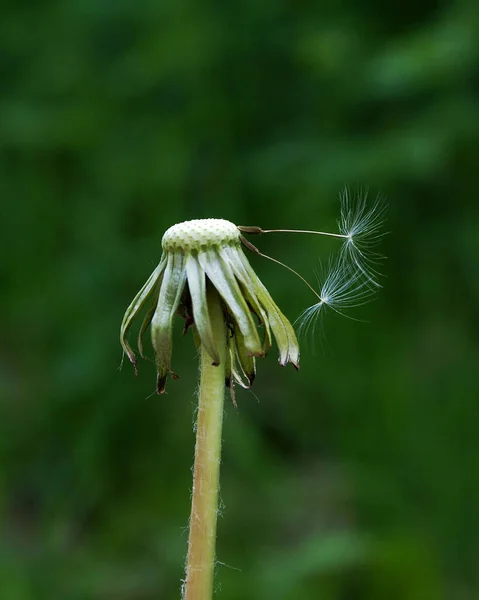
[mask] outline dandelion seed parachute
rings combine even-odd
[[[322,283],[318,280],[320,291],[316,291],[302,276],[289,266],[263,254],[253,246],[249,249],[285,267],[294,273],[311,289],[318,299],[316,303],[304,310],[296,321],[300,333],[310,332],[315,333],[318,319],[326,307],[343,314],[343,310],[365,304],[380,286],[378,265],[383,257],[374,250],[383,234],[382,229],[385,219],[386,206],[379,196],[373,203],[368,203],[368,191],[360,191],[355,195],[346,187],[340,195],[340,218],[338,222],[339,233],[332,233],[321,231],[280,229],[268,230],[257,227],[239,227],[241,231],[252,234],[273,233],[304,233],[339,238],[343,243],[337,259],[329,261],[327,272]]]
[[[325,278],[321,286],[320,277],[317,273],[318,284],[320,285],[319,301],[305,309],[294,322],[298,325],[299,334],[304,334],[310,333],[315,334],[319,319],[324,310],[328,308],[346,317],[343,311],[352,308],[365,304],[375,292],[363,277],[361,272],[356,269],[346,261],[344,255],[340,254],[336,260],[330,259]]]
[[[377,268],[383,257],[375,249],[381,239],[386,234],[382,230],[385,220],[386,205],[380,196],[369,206],[368,199],[368,190],[360,191],[354,196],[349,189],[345,188],[340,195],[341,212],[338,227],[341,234],[345,240],[342,250],[343,255],[351,260],[368,283],[377,288],[381,286],[378,280],[380,274]]]

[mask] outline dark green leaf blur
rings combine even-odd
[[[226,402],[215,598],[226,600],[469,600],[479,599],[479,316],[479,5],[476,1],[404,3],[246,0],[226,2],[73,0],[69,2],[5,0],[0,14],[0,186],[2,206],[0,421],[0,600],[179,600],[186,550],[194,440],[193,425],[198,366],[193,340],[176,325],[173,364],[181,379],[168,382],[167,395],[155,396],[154,364],[142,360],[138,378],[123,359],[117,336],[124,310],[160,259],[162,233],[175,222],[212,216],[266,228],[309,228],[336,231],[340,192],[345,185],[388,198],[387,236],[382,240],[384,286],[371,303],[347,312],[356,321],[328,312],[313,335],[301,339],[301,371],[278,366],[275,348],[259,365],[254,390],[237,392],[238,409]],[[336,239],[276,234],[252,239],[262,251],[290,265],[314,283],[314,270],[340,247]],[[250,260],[283,312],[293,321],[315,298],[304,284],[279,266],[252,254]]]

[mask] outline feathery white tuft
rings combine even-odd
[[[382,227],[384,223],[386,206],[379,197],[370,206],[367,202],[368,193],[359,191],[356,195],[352,195],[348,188],[345,188],[340,197],[341,205],[341,216],[338,222],[340,234],[344,241],[337,259],[329,261],[328,268],[323,281],[317,280],[320,286],[319,301],[303,311],[297,320],[299,333],[303,334],[310,333],[314,335],[321,316],[327,307],[343,315],[344,310],[365,304],[381,285],[378,281],[379,274],[377,267],[383,257],[374,250],[383,234]]]
[[[344,316],[343,310],[359,306],[365,304],[375,292],[364,278],[362,272],[354,267],[354,264],[348,263],[345,254],[341,254],[335,261],[330,259],[326,277],[321,285],[319,274],[318,281],[320,286],[319,301],[302,312],[296,321],[299,325],[298,329],[300,334],[310,333],[315,334],[320,315],[321,315],[327,307]]]
[[[346,260],[351,260],[368,284],[377,288],[381,286],[377,279],[380,274],[377,267],[383,256],[375,251],[381,237],[386,234],[381,230],[385,220],[386,205],[379,196],[369,207],[367,200],[369,191],[360,191],[354,196],[346,187],[340,195],[341,209],[341,216],[338,222],[339,229],[345,240],[342,253]]]
[[[347,187],[340,195],[341,213],[341,217],[338,223],[341,234],[347,238],[354,239],[358,242],[365,243],[369,247],[378,243],[378,239],[386,234],[380,230],[385,221],[385,214],[386,206],[380,196],[370,205],[368,205],[368,190],[363,191],[359,190],[355,198]]]
[[[335,261],[329,261],[329,268],[318,293],[298,272],[281,262],[260,252],[256,247],[242,238],[242,242],[255,253],[281,265],[291,271],[307,285],[318,299],[316,303],[303,311],[296,321],[299,325],[299,332],[304,333],[309,330],[314,334],[320,316],[327,307],[343,315],[342,310],[363,304],[380,288],[378,264],[383,258],[375,249],[384,234],[382,227],[385,221],[386,205],[380,196],[369,205],[368,200],[368,192],[359,190],[355,195],[346,187],[340,195],[341,215],[338,221],[339,233],[309,230],[275,229],[263,229],[259,227],[237,227],[241,232],[253,234],[282,233],[297,233],[327,236],[342,240],[342,246]]]

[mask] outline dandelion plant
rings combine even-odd
[[[140,356],[144,358],[142,337],[150,326],[157,373],[157,393],[164,394],[168,376],[178,378],[172,367],[172,338],[174,316],[184,319],[184,332],[192,330],[200,358],[200,374],[193,481],[186,574],[183,589],[183,600],[212,600],[213,583],[224,392],[228,387],[235,404],[235,384],[250,389],[256,376],[256,357],[266,357],[275,339],[279,354],[279,363],[283,366],[289,363],[299,369],[299,344],[293,327],[278,307],[250,264],[245,250],[283,265],[298,276],[316,296],[316,302],[304,311],[299,319],[300,327],[314,327],[323,307],[328,306],[337,311],[364,302],[378,286],[376,263],[379,257],[372,248],[381,232],[383,209],[379,202],[368,207],[364,195],[353,202],[346,191],[341,198],[341,216],[338,233],[303,230],[273,230],[241,226],[222,219],[201,219],[180,223],[169,228],[162,238],[163,253],[159,264],[127,309],[121,326],[120,339],[123,348],[137,373],[137,357],[128,340],[129,331],[138,314],[146,312],[139,329],[137,344]],[[319,234],[337,238],[342,244],[319,291],[315,290],[305,279],[290,267],[263,253],[244,236],[275,232]]]

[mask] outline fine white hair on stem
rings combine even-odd
[[[349,262],[344,254],[340,254],[336,260],[329,260],[326,276],[321,285],[319,273],[317,273],[318,282],[320,286],[319,301],[303,311],[296,321],[300,335],[310,333],[314,335],[320,318],[327,307],[344,316],[343,310],[365,304],[374,293],[374,291],[363,276],[362,272]]]
[[[377,288],[381,286],[377,279],[380,274],[377,267],[383,256],[374,250],[381,237],[386,234],[381,230],[385,220],[386,204],[380,196],[369,205],[368,200],[368,190],[359,190],[355,195],[346,187],[340,195],[341,209],[341,214],[338,225],[341,234],[345,240],[342,250],[342,255],[353,263],[369,285]]]

